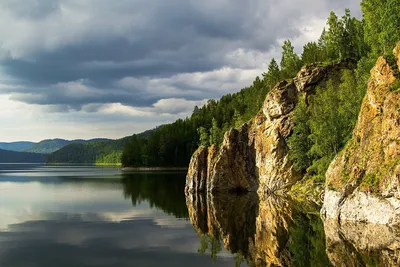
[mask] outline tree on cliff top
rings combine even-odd
[[[282,76],[281,78],[285,79],[289,78],[293,78],[297,73],[301,67],[301,62],[299,56],[295,53],[294,48],[290,40],[286,40],[283,45],[282,48],[282,56],[280,65],[281,69]]]

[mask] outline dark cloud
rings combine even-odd
[[[249,64],[248,55],[242,55],[234,61],[229,55],[240,50],[265,56],[278,46],[280,39],[289,38],[294,39],[302,37],[302,27],[310,20],[321,19],[328,16],[330,10],[340,11],[349,6],[359,15],[359,1],[331,1],[303,0],[294,2],[289,0],[275,1],[270,0],[234,1],[190,1],[182,0],[160,1],[124,1],[32,0],[2,1],[0,14],[4,21],[0,26],[0,34],[5,38],[1,43],[2,51],[1,70],[15,81],[18,91],[11,87],[0,89],[0,93],[12,95],[12,99],[31,104],[48,105],[60,105],[59,111],[74,109],[80,111],[85,104],[118,103],[138,107],[150,106],[164,98],[184,98],[188,100],[199,100],[219,97],[225,93],[239,90],[244,82],[251,81],[250,77],[238,81],[238,72],[231,71],[229,75],[214,77],[207,75],[202,82],[191,83],[189,76],[183,81],[175,78],[181,74],[210,73],[225,67],[244,69],[257,69],[257,64]],[[140,81],[139,85],[120,86],[125,77]]]

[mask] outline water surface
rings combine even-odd
[[[184,192],[185,173],[162,173],[122,174],[117,168],[52,166],[30,165],[4,165],[0,166],[0,266],[157,266],[207,266],[214,263],[209,253],[199,254],[199,237],[188,218]],[[233,266],[233,256],[224,249],[214,266]]]
[[[184,195],[185,173],[122,173],[118,168],[108,167],[26,165],[16,164],[0,164],[0,266],[61,266],[233,266],[330,266],[334,265],[343,266],[398,266],[400,251],[400,232],[384,226],[328,222],[324,225],[320,218],[317,207],[300,205],[288,199],[273,195],[260,197],[255,194],[223,194],[212,196],[197,194]]]

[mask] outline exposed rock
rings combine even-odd
[[[206,184],[208,166],[208,148],[200,146],[195,152],[192,156],[187,175],[185,191],[195,192],[199,192],[204,191]]]
[[[328,218],[356,221],[365,221],[374,223],[395,225],[400,223],[400,92],[395,90],[390,90],[392,85],[397,80],[395,72],[384,57],[380,57],[371,71],[371,77],[368,84],[367,94],[363,100],[357,124],[353,132],[353,136],[343,151],[339,153],[330,166],[326,174],[327,182],[324,205],[321,213]],[[398,61],[400,61],[400,43],[394,51]]]
[[[293,169],[293,165],[288,156],[289,150],[287,140],[291,133],[294,126],[293,113],[301,94],[314,94],[316,86],[323,86],[329,78],[339,77],[342,70],[346,68],[354,68],[355,64],[352,60],[346,60],[323,66],[316,64],[305,66],[293,80],[282,81],[275,86],[266,97],[262,109],[255,117],[238,129],[232,129],[225,134],[223,143],[217,152],[215,146],[205,152],[205,148],[200,148],[193,156],[191,161],[187,178],[187,190],[192,191],[222,192],[240,190],[266,192],[286,191],[302,177]],[[203,186],[203,181],[207,181],[207,187]],[[203,159],[208,158],[206,163]]]
[[[232,129],[225,134],[224,138],[224,142],[215,160],[212,170],[210,170],[209,187],[208,186],[209,192],[233,191],[237,190],[246,191],[256,191],[258,187],[257,171],[258,172],[255,162],[255,151],[254,144],[249,140],[248,129],[249,125],[245,124],[240,130]]]

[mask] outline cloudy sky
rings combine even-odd
[[[279,58],[281,44],[286,39],[291,39],[299,53],[305,42],[317,39],[331,10],[341,15],[345,8],[350,8],[355,16],[360,17],[359,0],[195,0],[0,0],[0,126],[0,141],[30,140],[37,141],[42,139],[59,137],[68,139],[101,137],[118,138],[145,130],[189,115],[195,105],[202,105],[207,99],[218,98],[227,93],[237,92],[243,87],[250,85],[256,76],[263,72],[272,57]]]

